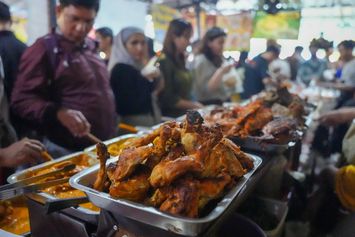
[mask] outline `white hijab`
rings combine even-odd
[[[139,70],[142,69],[143,65],[139,62],[135,61],[132,57],[128,52],[125,46],[125,44],[132,35],[136,34],[140,34],[144,35],[144,31],[139,28],[135,27],[126,27],[121,30],[114,38],[112,50],[108,65],[108,70],[111,71],[116,64],[119,63],[127,64],[132,66]]]

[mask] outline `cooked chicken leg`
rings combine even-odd
[[[105,182],[107,178],[106,167],[106,162],[107,160],[110,156],[107,150],[107,149],[106,145],[102,143],[98,143],[96,146],[97,151],[97,155],[100,163],[100,168],[95,182],[93,186],[93,188],[99,191],[103,191]]]

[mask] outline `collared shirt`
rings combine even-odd
[[[316,59],[311,59],[304,62],[299,68],[297,76],[298,80],[307,85],[311,82],[312,79],[320,79],[323,77],[323,73],[327,68],[327,63],[326,61],[321,59],[315,58]]]
[[[342,70],[341,80],[344,81],[345,84],[350,86],[354,86],[355,88],[355,58],[353,58],[353,59],[345,64]]]

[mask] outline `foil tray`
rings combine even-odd
[[[132,138],[134,138],[138,136],[137,134],[126,134],[103,142],[106,146],[120,142],[124,142],[129,139]],[[88,147],[84,149],[84,153],[88,153],[87,154],[96,156],[96,151],[95,153],[96,147],[96,145],[94,145],[89,147]]]
[[[91,202],[101,208],[118,214],[125,217],[153,226],[167,231],[186,236],[195,236],[202,232],[207,228],[225,212],[232,203],[238,200],[238,196],[243,190],[249,179],[262,163],[262,159],[259,157],[254,155],[250,155],[254,161],[254,168],[238,180],[237,184],[232,188],[208,215],[201,218],[189,218],[179,217],[162,212],[153,207],[149,207],[145,205],[121,199],[114,199],[107,193],[95,191],[92,186],[96,178],[96,175],[99,169],[99,165],[94,166],[75,175],[69,181],[70,185],[77,189],[84,191]],[[108,164],[115,161],[115,159],[109,159]]]
[[[54,160],[37,165],[16,173],[7,178],[8,183],[13,183],[28,177],[31,172],[33,172],[49,168],[53,165],[66,161],[70,161],[83,154],[88,155],[92,164],[96,164],[99,162],[95,158],[83,152],[78,152]],[[79,206],[76,208],[73,207],[61,210],[63,212],[72,216],[74,216],[82,220],[94,224],[98,224],[99,212],[95,211]],[[37,193],[32,193],[25,195],[28,197],[44,205],[47,200],[55,200],[59,198],[44,192]]]

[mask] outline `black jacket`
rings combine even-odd
[[[140,71],[136,69],[132,66],[126,64],[118,63],[113,67],[111,74],[111,86],[113,90],[115,96],[116,106],[116,110],[119,115],[137,115],[142,114],[153,113],[151,97],[151,94],[154,88],[154,84],[150,82],[142,75]]]
[[[3,63],[4,71],[5,74],[4,85],[6,93],[9,100],[11,95],[13,86],[16,79],[16,77],[20,60],[23,53],[26,48],[26,45],[17,39],[14,34],[10,31],[0,31],[0,55],[2,59]]]

